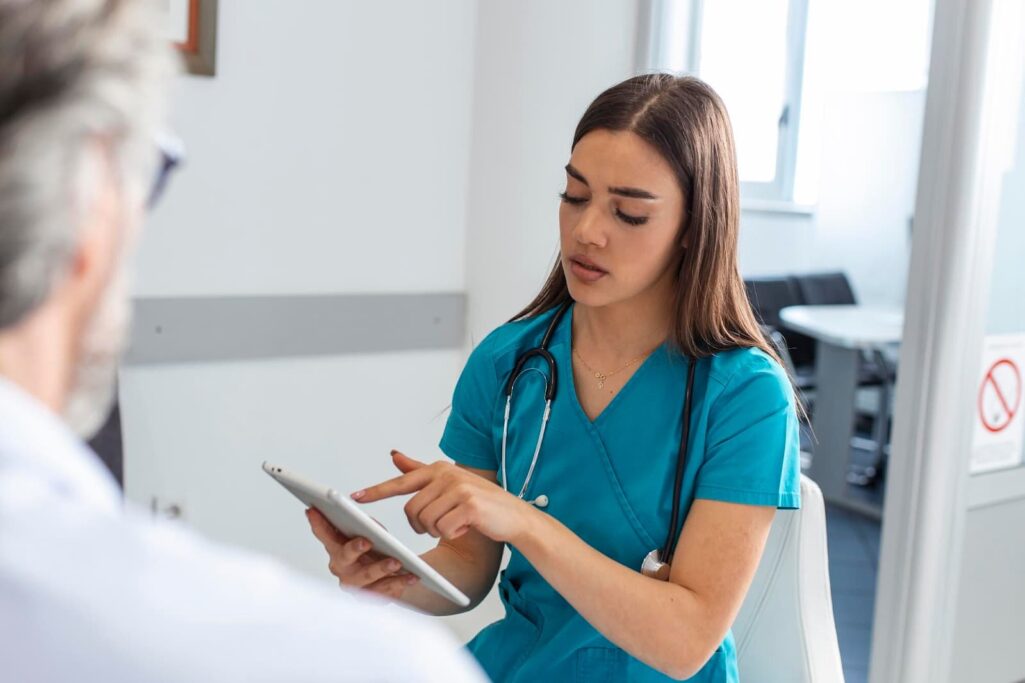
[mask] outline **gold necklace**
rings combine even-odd
[[[603,390],[606,380],[610,377],[620,372],[647,355],[649,353],[643,353],[632,359],[619,368],[611,372],[603,373],[595,369],[586,362],[576,349],[572,351],[581,362],[594,376],[598,381],[598,388]]]

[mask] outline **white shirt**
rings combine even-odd
[[[52,412],[13,385],[0,378],[0,680],[27,683],[38,681],[96,681],[104,683],[155,681],[377,681],[477,683],[485,679],[476,664],[454,640],[425,617],[301,578],[276,562],[236,550],[217,547],[175,523],[151,521],[147,515],[121,503],[119,491],[99,459]]]

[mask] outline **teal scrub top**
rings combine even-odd
[[[623,565],[639,571],[644,556],[663,545],[669,532],[673,481],[681,434],[688,359],[664,345],[650,355],[594,422],[587,417],[577,399],[571,363],[571,309],[560,322],[548,347],[558,366],[557,389],[545,438],[525,499],[547,494],[550,503],[545,509],[589,545]],[[681,516],[685,518],[695,498],[791,509],[799,507],[799,455],[798,424],[790,381],[778,363],[758,349],[735,349],[698,360],[694,381],[690,444],[682,485]],[[482,630],[467,646],[488,674],[496,682],[531,681],[666,681],[673,680],[616,647],[574,610],[514,547],[499,581],[499,591],[507,616]],[[440,446],[445,455],[466,466],[499,472],[505,402],[504,387],[519,356],[540,343],[555,311],[501,326],[475,347],[459,379]],[[516,384],[510,417],[507,456],[509,490],[518,494],[534,451],[544,407],[544,377],[529,371]],[[692,681],[723,683],[739,681],[733,635],[729,634]],[[547,373],[545,363],[536,357],[527,364]]]

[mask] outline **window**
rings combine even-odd
[[[791,200],[793,192],[793,171],[797,140],[805,17],[805,0],[731,0],[730,2],[699,2],[695,52],[699,55],[693,70],[718,91],[730,113],[737,145],[739,172],[748,198]]]
[[[650,41],[652,66],[694,73],[713,86],[723,99],[730,114],[738,151],[738,164],[743,196],[747,200],[793,201],[808,0],[666,0],[653,6]]]
[[[835,154],[850,122],[835,117],[836,102],[860,108],[869,115],[865,122],[877,140],[883,140],[882,126],[894,129],[916,118],[912,108],[924,105],[931,43],[932,0],[860,0],[851,3],[832,0],[648,0],[645,6],[650,12],[641,44],[643,68],[694,73],[706,80],[722,95],[730,114],[737,144],[742,197],[745,208],[806,212],[818,203],[823,159]],[[886,111],[882,118],[871,118],[876,111]],[[908,99],[911,92],[922,96]]]

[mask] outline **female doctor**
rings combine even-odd
[[[456,387],[440,449],[457,464],[419,462],[398,452],[391,453],[401,476],[351,495],[363,503],[414,493],[404,508],[413,529],[441,539],[423,558],[478,604],[493,586],[506,544],[512,557],[498,584],[506,616],[482,630],[467,646],[495,681],[658,681],[677,679],[722,683],[739,680],[731,626],[756,570],[776,509],[799,506],[798,424],[792,386],[752,315],[738,271],[739,190],[733,138],[725,107],[713,90],[695,78],[655,74],[634,77],[605,91],[587,108],[574,135],[559,212],[561,256],[540,293],[513,321],[495,330],[474,349]],[[331,556],[330,569],[344,585],[367,588],[434,615],[453,614],[461,609],[415,582],[395,561],[375,554],[365,539],[344,537],[311,510],[310,525]]]

